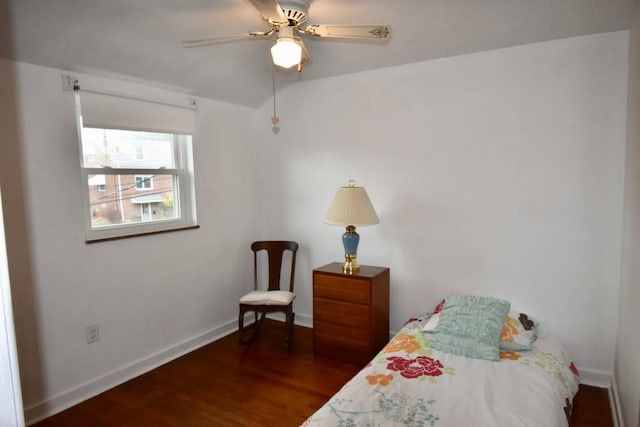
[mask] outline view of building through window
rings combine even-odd
[[[172,172],[176,165],[175,135],[170,134],[108,129],[82,128],[83,167],[87,170],[91,225],[92,229],[118,225],[129,224],[177,218],[179,214],[174,203],[177,175]]]

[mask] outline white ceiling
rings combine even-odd
[[[0,44],[0,56],[61,69],[148,82],[227,102],[256,107],[270,99],[272,92],[272,68],[269,54],[270,40],[249,40],[207,47],[183,49],[182,40],[232,35],[269,28],[243,0],[0,0],[0,24],[10,36]],[[277,71],[276,84],[278,88],[301,81],[547,40],[627,29],[634,0],[311,0],[308,23],[333,24],[390,24],[393,34],[387,43],[355,42],[303,38],[313,60],[301,73]]]

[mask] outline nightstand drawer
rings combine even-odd
[[[313,317],[316,321],[331,323],[358,328],[370,328],[370,311],[369,307],[362,305],[339,302],[338,301],[316,298],[314,301],[314,312]]]
[[[368,305],[370,301],[370,294],[369,283],[364,280],[359,280],[351,278],[346,278],[331,276],[320,275],[316,274],[314,277],[314,287],[313,285],[314,298],[319,298],[328,299],[345,302],[350,302],[359,304]]]
[[[331,323],[316,321],[314,324],[314,332],[319,335],[333,337],[334,340],[343,340],[351,342],[357,342],[367,347],[370,339],[370,330],[368,329],[356,328],[348,327]]]

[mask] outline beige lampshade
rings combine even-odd
[[[379,223],[379,219],[364,187],[354,186],[344,186],[339,188],[329,209],[324,219],[324,223],[339,225],[352,225],[356,226],[373,225]]]

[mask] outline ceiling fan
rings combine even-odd
[[[274,64],[283,68],[290,68],[297,65],[299,71],[303,70],[301,65],[310,61],[310,55],[303,42],[297,34],[314,37],[348,39],[373,39],[383,40],[389,38],[391,28],[387,25],[324,25],[314,24],[301,27],[308,19],[308,11],[311,0],[246,0],[251,6],[270,27],[267,31],[253,31],[239,35],[218,37],[198,40],[182,41],[184,47],[188,48],[219,44],[248,39],[262,39],[274,37],[275,41],[271,49],[272,58]]]

